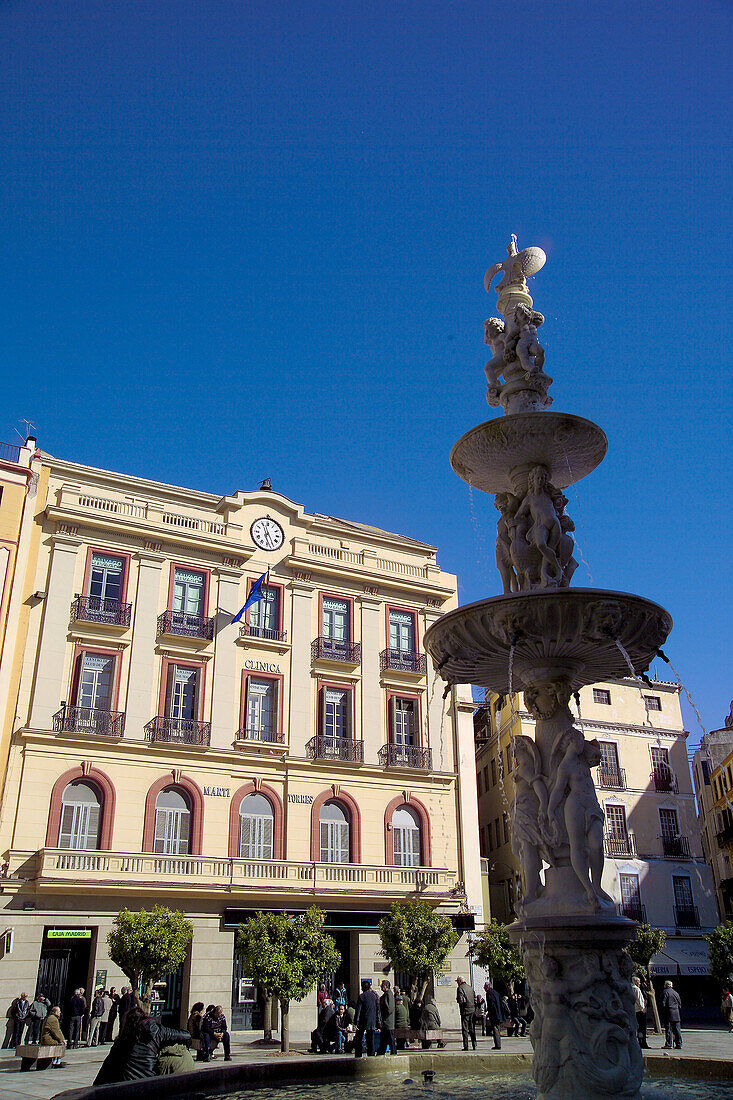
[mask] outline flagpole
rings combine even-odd
[[[265,592],[263,616],[262,634],[261,636],[264,640],[265,636],[266,609],[268,602],[269,583],[270,573],[270,566],[268,562],[265,584]]]

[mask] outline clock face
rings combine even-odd
[[[284,544],[284,532],[280,524],[267,515],[256,519],[251,526],[250,531],[254,543],[263,550],[274,551],[279,549]]]

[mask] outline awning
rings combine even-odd
[[[708,947],[707,943],[702,939],[686,940],[668,939],[665,944],[664,949],[653,957],[651,961],[651,974],[658,976],[701,975],[706,976],[710,975]]]

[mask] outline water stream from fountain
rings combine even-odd
[[[679,687],[684,691],[690,705],[696,716],[697,721],[704,735],[706,735],[707,731],[704,725],[699,711],[687,687],[681,679],[680,675],[668,657],[658,649],[658,655],[667,663],[677,680]]]

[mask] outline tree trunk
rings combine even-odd
[[[268,990],[264,989],[263,994],[264,999],[263,1022],[264,1040],[268,1042],[272,1040],[272,996]]]
[[[281,1053],[289,1053],[290,1049],[289,1024],[289,1001],[281,1000]]]
[[[661,1024],[651,972],[650,963],[647,967],[649,994],[651,1002],[654,1021],[654,1030],[655,1034],[661,1034]]]

